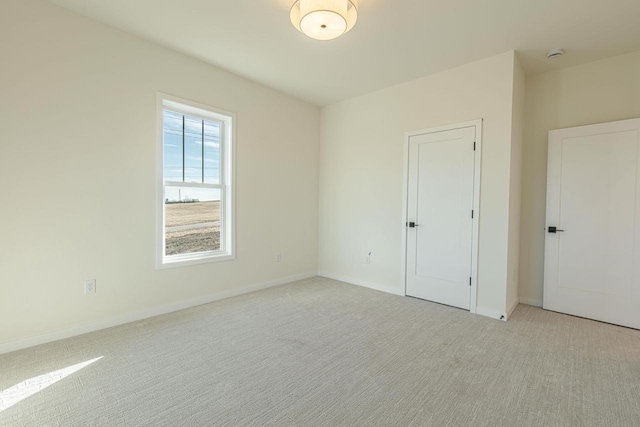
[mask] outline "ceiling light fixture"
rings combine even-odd
[[[352,29],[356,22],[358,13],[357,8],[357,0],[296,0],[291,8],[290,17],[293,24],[297,29],[309,37],[318,40],[331,40],[341,36]]]

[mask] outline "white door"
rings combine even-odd
[[[474,190],[474,171],[476,126],[409,136],[409,155],[407,216],[406,291],[407,295],[465,309],[470,309],[471,292]]]
[[[638,269],[640,265],[640,243],[639,156],[640,119],[551,131],[549,137],[547,206],[547,222],[545,248],[544,308],[551,310],[640,329],[640,285]]]

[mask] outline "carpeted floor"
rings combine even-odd
[[[640,426],[640,331],[632,330],[549,312],[521,304],[508,322],[500,322],[441,305],[382,293],[322,278],[315,278],[1,356],[0,360],[0,408],[12,405],[0,413],[0,425],[31,426],[237,426],[262,425],[285,426],[419,426]],[[40,387],[52,376],[58,381],[16,404],[16,396],[33,386]]]

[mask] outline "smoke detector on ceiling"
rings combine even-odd
[[[564,54],[564,50],[559,48],[555,49],[553,49],[548,51],[546,54],[547,58],[550,59],[557,58],[563,55]]]

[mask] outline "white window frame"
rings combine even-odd
[[[183,99],[162,93],[157,93],[157,167],[156,177],[157,199],[157,211],[156,268],[160,269],[176,267],[235,259],[235,192],[234,188],[235,158],[235,126],[236,118],[234,113]],[[163,111],[166,109],[200,119],[221,123],[220,154],[220,184],[214,184],[194,183],[164,180]],[[172,186],[206,188],[219,189],[221,197],[220,221],[221,225],[221,250],[165,256],[165,186]]]

